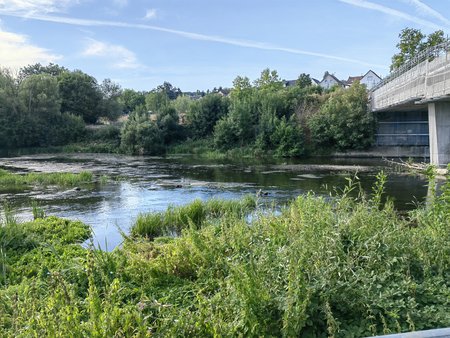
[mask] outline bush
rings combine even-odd
[[[121,144],[120,146],[123,151],[128,154],[139,155],[156,155],[164,152],[163,137],[160,130],[156,124],[150,120],[148,113],[144,111],[137,111],[130,114],[129,118],[121,130]]]
[[[284,118],[276,121],[275,130],[271,137],[271,141],[275,149],[275,154],[279,156],[300,156],[305,153],[303,135],[303,131],[299,123],[293,118],[288,121]]]
[[[209,94],[207,95],[190,106],[187,117],[191,134],[194,138],[202,138],[211,135],[217,122],[228,113],[228,109],[229,103],[227,98],[224,98],[217,94]]]
[[[226,118],[222,118],[216,125],[214,131],[214,144],[217,149],[224,150],[228,150],[236,147],[239,143],[239,132],[236,125],[230,117]]]
[[[312,140],[316,147],[321,148],[333,148],[338,150],[365,149],[373,144],[375,133],[375,120],[373,115],[368,109],[368,101],[367,92],[364,86],[358,83],[354,83],[349,89],[342,89],[335,91],[321,108],[319,112],[310,116],[306,123],[310,129]]]

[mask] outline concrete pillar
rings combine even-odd
[[[428,104],[429,128],[430,150],[430,163],[439,166],[446,166],[450,161],[450,102],[436,102]]]

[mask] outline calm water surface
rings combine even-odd
[[[23,220],[32,219],[31,202],[35,199],[48,215],[55,215],[67,218],[80,220],[92,226],[94,233],[95,243],[106,249],[111,249],[120,244],[122,240],[119,229],[126,233],[139,213],[164,210],[170,205],[178,205],[190,202],[195,199],[224,198],[229,199],[238,198],[246,194],[255,194],[261,190],[263,194],[261,201],[281,205],[302,194],[312,191],[318,194],[328,195],[332,191],[343,189],[348,183],[348,179],[356,175],[365,191],[369,194],[378,171],[385,170],[388,174],[387,195],[394,199],[396,207],[401,210],[413,208],[417,203],[423,202],[427,192],[427,185],[424,179],[395,172],[379,160],[367,159],[312,159],[305,161],[288,161],[284,159],[277,162],[261,162],[250,160],[236,162],[199,160],[191,156],[183,156],[163,158],[147,157],[136,157],[92,154],[77,154],[59,155],[39,155],[0,159],[0,167],[21,172],[33,171],[54,172],[63,171],[67,172],[92,171],[99,177],[103,175],[113,178],[102,184],[98,183],[93,187],[82,187],[78,190],[53,187],[10,191],[0,190],[0,200],[8,200],[16,211],[19,219]]]

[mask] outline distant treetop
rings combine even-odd
[[[411,60],[422,51],[423,51],[430,47],[436,46],[448,40],[445,36],[443,30],[438,30],[428,35],[423,34],[420,30],[411,28],[405,28],[400,32],[399,36],[400,40],[396,46],[399,50],[399,53],[395,54],[392,58],[392,63],[389,69],[392,71],[398,68],[404,64]]]

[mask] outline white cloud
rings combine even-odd
[[[0,65],[9,68],[19,68],[30,64],[41,63],[45,64],[59,60],[61,56],[56,55],[45,49],[34,45],[29,42],[27,36],[5,31],[0,29]]]
[[[87,39],[87,46],[82,53],[83,56],[90,57],[102,57],[108,59],[112,66],[116,68],[127,69],[134,69],[142,66],[138,62],[136,57],[134,53],[126,48],[120,45],[111,44],[103,42],[93,39]]]
[[[146,14],[144,18],[144,19],[149,20],[156,18],[157,14],[157,10],[155,9],[148,9],[146,10]]]
[[[422,2],[418,0],[402,0],[407,3],[408,3],[416,8],[416,11],[420,14],[418,15],[427,16],[436,19],[437,19],[443,23],[448,26],[450,26],[450,20],[445,17],[439,12]]]
[[[8,14],[9,13],[20,13],[24,14],[45,13],[50,13],[61,12],[65,11],[68,7],[74,4],[78,3],[78,0],[0,0],[0,13]]]
[[[404,12],[400,11],[381,5],[369,1],[361,0],[339,0],[339,1],[350,5],[380,12],[395,17],[421,25],[427,27],[437,30],[443,28],[433,22],[416,17]]]
[[[218,36],[202,34],[150,25],[142,24],[136,24],[124,22],[82,19],[65,17],[50,15],[41,15],[37,14],[25,16],[18,14],[9,14],[7,15],[43,21],[77,26],[92,27],[107,27],[130,28],[136,29],[151,30],[180,36],[188,39],[219,43],[229,45],[262,50],[284,52],[294,54],[305,55],[324,58],[377,68],[382,69],[387,69],[386,65],[375,64],[360,60],[323,53],[316,52],[284,47],[257,41],[243,40]]]

